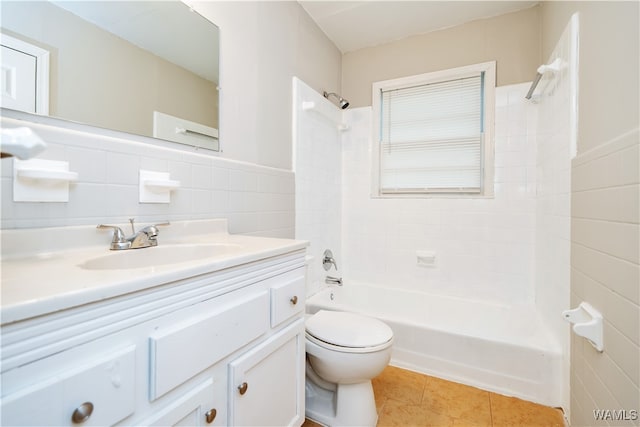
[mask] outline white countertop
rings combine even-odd
[[[5,324],[149,288],[171,282],[303,249],[307,246],[308,242],[288,239],[267,238],[227,234],[225,220],[178,221],[167,227],[160,228],[157,247],[119,251],[109,251],[111,231],[99,230],[91,226],[2,231],[2,248],[1,323]],[[137,268],[94,270],[81,267],[85,262],[104,256],[122,256],[124,252],[143,251],[153,251],[165,245],[209,243],[239,245],[231,251],[207,257],[162,265]]]

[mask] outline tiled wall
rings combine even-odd
[[[294,168],[296,176],[296,202],[295,235],[297,239],[309,240],[310,244],[306,253],[312,257],[309,261],[307,294],[311,295],[324,286],[325,275],[340,276],[344,265],[344,260],[341,254],[341,150],[339,124],[341,120],[341,113],[337,107],[299,79],[293,78],[294,142]],[[340,271],[333,270],[325,271],[322,267],[322,255],[325,249],[331,249]],[[302,102],[314,102],[315,109],[302,110]]]
[[[1,160],[2,228],[26,228],[108,223],[126,223],[128,218],[135,217],[138,223],[148,223],[160,221],[211,218],[228,218],[230,232],[278,237],[294,237],[294,174],[290,171],[232,161],[196,152],[167,146],[149,144],[148,139],[82,126],[77,126],[51,119],[43,119],[46,123],[34,123],[3,117],[2,127],[29,126],[48,144],[48,148],[36,158],[68,161],[70,170],[79,173],[78,181],[70,185],[69,203],[46,203],[12,202],[12,158],[6,158]],[[170,204],[139,204],[138,175],[140,169],[170,173],[171,178],[181,182],[181,187],[172,192]]]
[[[521,84],[496,88],[495,155],[495,198],[481,198],[370,199],[371,162],[370,125],[370,107],[346,110],[343,118],[352,128],[343,134],[342,194],[343,216],[342,249],[346,262],[344,268],[346,278],[385,286],[508,303],[533,303],[534,257],[536,201],[536,106],[523,99],[530,85]],[[416,250],[436,251],[436,267],[421,267],[417,265]]]
[[[604,318],[604,353],[599,353],[585,340],[573,335],[571,343],[571,425],[640,425],[640,419],[632,420],[631,410],[640,410],[640,355],[640,213],[640,141],[640,132],[636,129],[578,156],[572,161],[571,228],[571,305],[576,306],[582,301],[587,301],[602,313]],[[595,422],[593,409],[626,410],[627,421],[614,420]]]

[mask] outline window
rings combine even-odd
[[[440,194],[476,195],[489,196],[493,195],[493,121],[495,78],[495,61],[459,68],[373,83],[374,152],[373,197],[414,196]]]

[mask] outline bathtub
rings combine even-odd
[[[306,300],[306,311],[312,314],[321,309],[356,312],[378,318],[387,323],[394,331],[395,339],[391,361],[392,365],[550,406],[560,406],[562,401],[562,355],[560,347],[549,334],[534,307],[528,306],[509,306],[374,286],[360,283],[348,282],[343,286],[326,288]]]

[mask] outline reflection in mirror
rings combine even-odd
[[[218,150],[218,60],[219,32],[217,27],[179,1],[3,1],[1,5],[2,68],[16,71],[3,81],[2,107],[51,116],[100,127]],[[48,54],[49,62],[48,76],[32,76],[47,69],[31,60],[32,54],[14,60],[7,52],[19,54],[31,47]],[[44,98],[47,108],[35,109]],[[19,97],[26,99],[26,103],[12,104]]]

